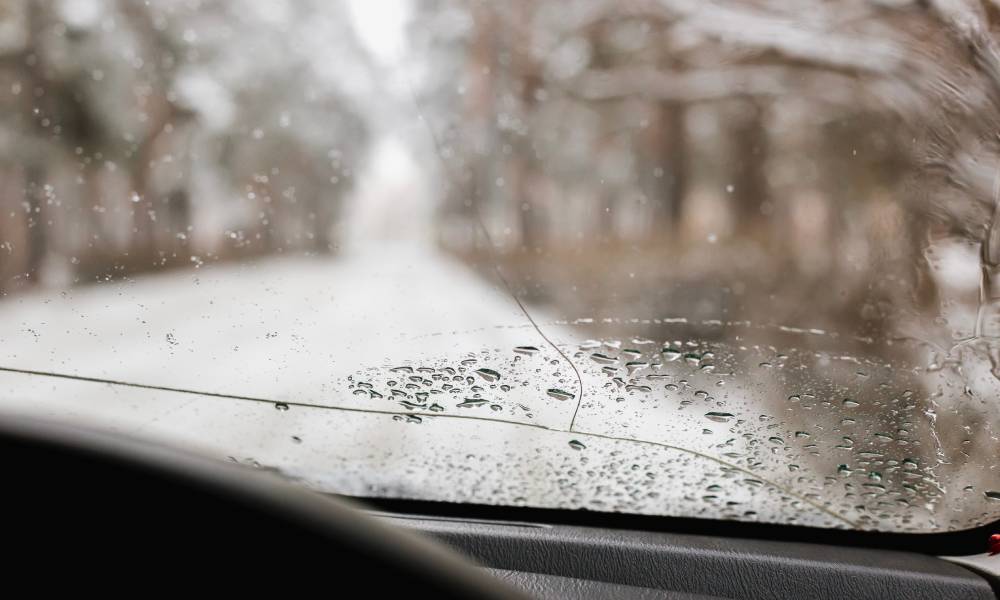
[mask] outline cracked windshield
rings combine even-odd
[[[118,0],[0,1],[0,411],[98,427],[187,448],[336,494],[909,532],[961,531],[1000,519],[1000,14],[991,2],[719,0],[535,1]]]

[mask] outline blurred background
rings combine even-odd
[[[297,330],[295,367],[268,349],[266,391],[289,394],[287,366],[311,394],[319,371],[351,372],[385,362],[386,344],[464,332],[463,352],[528,345],[545,349],[512,299],[516,298],[565,356],[557,384],[581,402],[580,421],[554,423],[675,441],[688,434],[714,456],[730,450],[747,468],[779,473],[815,501],[835,498],[861,527],[964,528],[998,517],[1000,303],[1000,93],[999,12],[994,2],[818,1],[571,0],[566,2],[425,0],[383,2],[156,0],[0,0],[0,302],[8,366],[82,372],[80,344],[102,340],[108,353],[88,356],[90,372],[118,378],[206,379],[193,365],[220,360],[252,321],[275,333]],[[188,315],[219,327],[192,357],[169,372],[128,364],[123,348],[155,338],[159,359]],[[688,391],[720,415],[748,413],[721,433],[686,423],[681,434],[649,413]],[[364,332],[336,322],[375,298],[394,318],[366,320]],[[327,398],[355,392],[354,381],[318,375]],[[462,344],[445,342],[410,351],[431,360]],[[454,304],[432,317],[407,306],[435,304],[443,294]],[[152,327],[133,307],[166,302]],[[290,297],[315,307],[332,299],[322,313],[294,314]],[[424,287],[386,288],[382,280],[421,279]],[[194,292],[207,268],[219,287]],[[348,350],[346,356],[332,353],[311,331]],[[192,293],[205,296],[197,312],[185,303]],[[227,371],[208,380],[228,390]],[[724,516],[756,517],[723,505]],[[678,355],[691,372],[670,371]]]

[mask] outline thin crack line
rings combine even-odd
[[[545,430],[551,428],[531,423],[521,423],[471,415],[442,415],[435,413],[426,413],[414,411],[396,411],[350,407],[301,402],[196,390],[151,384],[147,384],[78,375],[0,366],[0,372],[29,375],[140,389],[201,396],[221,399],[253,402],[272,405],[282,405],[290,407],[320,409],[359,413],[407,416],[412,415],[495,422],[514,423]]]
[[[707,454],[674,445],[653,441],[619,437],[603,434],[578,431],[563,431],[567,433],[571,433],[609,440],[652,445],[693,455],[711,461],[754,477],[766,484],[773,487],[779,491],[805,503],[818,510],[847,524],[854,529],[860,529],[858,523],[839,514],[821,504],[814,501],[764,477],[753,471]]]
[[[570,431],[574,430],[576,418],[584,396],[584,386],[582,377],[577,367],[561,349],[545,334],[531,315],[502,272],[499,263],[492,238],[484,223],[477,203],[473,212],[476,218],[477,225],[487,241],[488,250],[494,270],[509,295],[515,302],[521,312],[541,338],[554,350],[558,353],[574,372],[578,383],[578,399],[569,428]],[[433,145],[444,175],[452,185],[455,185],[455,180],[445,159],[440,142],[428,118],[426,118],[419,99],[409,81],[407,85],[413,103],[417,110],[420,120],[424,123]]]
[[[860,528],[856,522],[753,471],[708,454],[665,443],[614,436],[599,433],[569,430],[530,423],[469,415],[440,414],[417,411],[395,411],[368,409],[269,399],[265,398],[196,390],[61,373],[0,366],[0,372],[37,376],[132,388],[200,396],[221,399],[253,402],[274,405],[367,414],[378,414],[398,416],[418,416],[432,419],[451,419],[487,422],[530,428],[557,433],[570,434],[627,443],[645,444],[696,456],[751,476],[787,495],[796,499],[856,529]]]

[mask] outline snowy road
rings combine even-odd
[[[726,516],[788,521],[790,510],[801,522],[827,526],[845,524],[789,491],[786,482],[767,483],[717,457],[716,438],[704,435],[701,413],[677,413],[675,405],[625,403],[596,363],[577,357],[586,396],[574,433],[569,432],[580,387],[570,365],[537,334],[509,294],[434,247],[429,234],[433,203],[423,177],[401,148],[390,146],[363,180],[346,223],[347,245],[336,257],[278,258],[139,277],[133,280],[22,295],[0,302],[0,366],[245,397],[227,398],[0,372],[2,409],[90,424],[193,448],[211,455],[274,468],[322,489],[361,495],[397,495],[429,499],[686,515]],[[532,311],[551,339],[570,354],[581,341],[571,327],[551,325],[552,317]],[[697,492],[728,481],[726,496]]]
[[[505,291],[480,278],[472,270],[434,248],[430,231],[431,203],[423,180],[400,148],[390,143],[362,182],[344,227],[347,241],[342,251],[333,257],[269,258],[250,263],[217,265],[71,289],[36,292],[9,298],[0,305],[0,364],[6,367],[49,371],[162,386],[319,405],[342,404],[342,397],[351,395],[349,379],[364,368],[408,364],[424,358],[460,361],[470,352],[543,343]],[[157,411],[136,407],[133,412],[140,423],[157,417]],[[88,388],[81,403],[106,395],[106,389]],[[167,420],[185,421],[185,411],[177,410]]]

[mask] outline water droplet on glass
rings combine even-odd
[[[665,360],[670,361],[674,361],[680,358],[682,354],[680,350],[673,348],[664,348],[661,352]]]
[[[279,402],[274,404],[275,409],[276,409],[280,411],[287,411],[289,410],[289,406],[287,403]]]
[[[710,412],[705,413],[705,417],[712,421],[721,422],[727,422],[735,416],[731,413],[725,412],[710,411]]]
[[[462,408],[466,408],[482,406],[488,402],[484,399],[480,398],[465,398],[464,401],[456,405],[457,407]]]
[[[557,400],[563,401],[572,399],[576,396],[569,392],[560,389],[554,388],[549,388],[546,392],[549,396]]]
[[[495,382],[500,378],[500,374],[496,371],[491,369],[485,368],[481,368],[473,371],[483,379],[488,382]]]
[[[586,449],[586,447],[583,443],[579,441],[574,439],[569,441],[569,446],[573,449],[579,451]]]
[[[628,375],[632,375],[640,370],[644,369],[648,367],[648,363],[643,361],[631,361],[626,363],[626,367]]]
[[[611,364],[617,362],[617,359],[614,358],[601,353],[594,353],[591,355],[591,359],[600,364]]]

